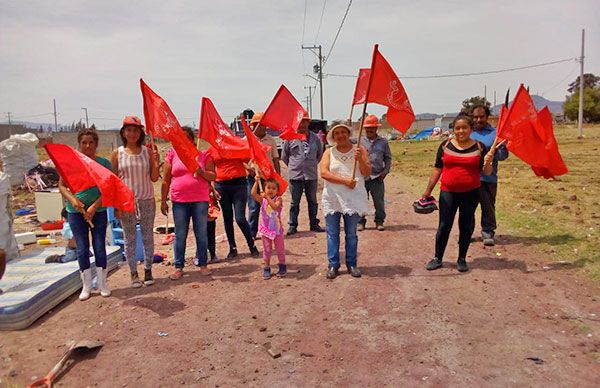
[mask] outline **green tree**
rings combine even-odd
[[[586,122],[593,122],[595,123],[600,122],[600,88],[584,88],[583,121]],[[577,89],[571,96],[566,96],[566,100],[563,107],[566,117],[571,120],[578,120],[579,98],[579,93]]]
[[[460,111],[461,114],[470,114],[473,107],[477,105],[484,105],[488,107],[489,108],[491,108],[491,104],[485,97],[479,96],[476,96],[463,100],[462,105],[462,107]]]
[[[595,88],[600,86],[600,77],[595,75],[591,73],[585,73],[583,77],[584,81],[584,89],[589,88]],[[570,83],[567,90],[569,93],[573,93],[579,90],[580,75],[574,81]]]

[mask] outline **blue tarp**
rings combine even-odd
[[[408,138],[410,139],[417,140],[426,138],[431,136],[435,127],[430,127],[423,130],[415,135],[411,137]]]

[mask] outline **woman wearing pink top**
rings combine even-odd
[[[177,155],[173,148],[167,154],[165,158],[162,187],[161,188],[161,211],[164,215],[168,214],[167,196],[170,190],[175,228],[174,252],[175,258],[174,265],[176,269],[174,273],[169,276],[171,280],[182,279],[185,260],[185,251],[190,219],[192,219],[196,245],[196,252],[201,274],[210,275],[207,265],[207,223],[209,196],[209,182],[216,178],[214,163],[207,152],[201,152],[198,159],[200,167],[196,174],[189,172]],[[194,135],[190,127],[182,127],[189,140],[194,144]]]

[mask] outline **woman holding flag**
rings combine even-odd
[[[335,145],[324,152],[320,165],[321,176],[325,181],[322,196],[322,207],[326,222],[328,269],[326,277],[333,280],[337,275],[340,265],[339,251],[340,245],[340,218],[344,219],[345,243],[345,260],[348,272],[354,277],[360,277],[361,273],[357,267],[357,251],[358,245],[357,226],[362,216],[368,212],[368,201],[363,177],[371,175],[371,167],[369,157],[365,149],[362,145],[354,147],[350,140],[351,129],[342,123],[332,127],[328,134],[328,141]],[[357,163],[359,172],[355,178],[355,163]]]
[[[474,214],[478,204],[478,195],[480,184],[480,171],[487,175],[491,174],[493,169],[492,164],[496,148],[504,143],[494,144],[489,152],[486,152],[486,146],[479,142],[470,138],[473,127],[473,121],[469,116],[459,115],[453,122],[454,137],[450,140],[446,140],[439,146],[434,167],[422,198],[430,197],[434,187],[441,178],[441,183],[439,201],[439,224],[435,241],[435,256],[426,265],[426,270],[434,270],[442,267],[442,261],[457,210],[459,214],[459,248],[457,264],[458,271],[463,272],[468,271],[466,257],[474,227]]]
[[[176,269],[174,273],[170,275],[170,280],[178,280],[182,278],[185,261],[185,251],[190,219],[193,223],[193,229],[196,242],[196,255],[202,276],[212,274],[206,265],[208,260],[207,253],[208,240],[207,233],[207,223],[209,199],[210,181],[214,180],[216,176],[212,159],[207,152],[201,152],[198,158],[199,169],[192,174],[183,163],[175,150],[171,148],[165,158],[161,191],[161,214],[168,215],[168,209],[167,198],[170,191],[173,210],[175,229],[174,253],[175,257],[174,265]],[[181,127],[189,140],[194,145],[194,135],[190,127]]]
[[[68,213],[68,221],[73,233],[76,243],[77,256],[83,285],[79,300],[83,301],[90,297],[92,286],[92,275],[90,265],[90,246],[89,235],[91,230],[92,244],[94,252],[98,288],[102,297],[107,297],[112,294],[106,282],[107,270],[107,257],[105,245],[107,222],[106,209],[102,206],[102,200],[100,192],[97,186],[93,186],[84,190],[73,193],[68,189],[62,176],[59,181],[59,189],[66,201],[66,209]],[[111,171],[111,163],[106,159],[96,155],[99,139],[95,129],[83,129],[78,134],[79,151],[89,158],[95,161]]]
[[[148,286],[154,284],[154,279],[152,273],[152,267],[154,251],[154,240],[153,231],[156,206],[153,184],[159,177],[159,158],[157,149],[151,150],[144,146],[145,135],[143,126],[140,119],[135,116],[128,116],[124,118],[120,134],[123,144],[111,153],[111,163],[113,167],[113,171],[133,192],[135,199],[135,212],[131,213],[116,211],[116,215],[121,221],[123,228],[125,256],[129,266],[131,275],[131,288],[137,288],[142,287],[137,271],[136,248],[137,233],[136,224],[140,224],[144,250],[144,284]]]

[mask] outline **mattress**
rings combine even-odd
[[[82,285],[77,261],[65,263],[45,263],[45,258],[53,254],[64,254],[64,247],[51,247],[8,262],[5,274],[0,281],[0,289],[4,292],[0,293],[0,330],[15,330],[27,328],[38,318],[80,289]],[[118,263],[123,260],[122,249],[117,246],[106,246],[109,271],[117,267]],[[90,257],[92,271],[95,277],[94,257]]]

